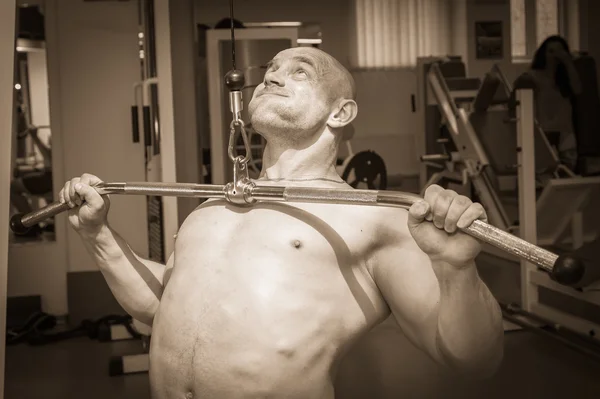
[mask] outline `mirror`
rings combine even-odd
[[[13,129],[12,174],[10,189],[11,216],[16,213],[29,213],[46,205],[53,200],[52,175],[52,134],[50,125],[48,85],[43,7],[39,4],[19,4],[17,11],[17,32],[15,66],[15,104]],[[52,219],[37,225],[24,235],[16,235],[11,232],[11,243],[55,241],[54,223]]]

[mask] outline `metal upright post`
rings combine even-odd
[[[532,243],[537,243],[537,221],[535,175],[534,114],[533,90],[518,90],[516,95],[517,101],[517,134],[518,168],[519,214],[519,234],[522,239]],[[530,282],[530,272],[536,270],[536,266],[529,261],[521,260],[521,288],[522,308],[530,313],[533,305],[538,302],[538,293],[537,286]]]

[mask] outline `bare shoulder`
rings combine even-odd
[[[207,211],[211,209],[219,208],[223,209],[227,206],[227,202],[222,199],[208,199],[198,206],[191,212],[187,216],[181,225],[176,237],[176,238],[180,238],[182,233],[198,230],[196,228],[200,225],[206,225],[208,220],[215,217],[215,214]]]
[[[408,228],[408,210],[400,208],[388,207],[378,207],[374,210],[372,219],[374,224],[373,226],[376,237],[376,245],[374,246],[367,263],[370,273],[374,276],[386,276],[389,268],[420,273],[417,270],[424,270],[420,266],[424,260],[424,255],[417,245]]]
[[[411,237],[408,228],[408,211],[402,208],[394,207],[379,206],[374,208],[373,217],[374,226],[379,233],[380,239],[385,246],[391,243],[397,244],[402,242]]]

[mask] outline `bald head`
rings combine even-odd
[[[357,111],[354,80],[348,70],[330,55],[318,49],[309,47],[296,47],[281,51],[269,62],[263,82],[254,89],[252,99],[248,105],[248,110],[252,126],[268,140],[290,140],[296,145],[302,141],[306,143],[314,139],[314,137],[327,131],[334,133],[339,132],[356,117]]]
[[[312,47],[294,47],[280,52],[274,59],[281,55],[290,56],[303,61],[312,65],[317,72],[318,78],[318,83],[327,94],[332,102],[342,99],[350,99],[355,100],[356,96],[356,90],[354,80],[349,71],[338,61],[334,57],[319,49]]]

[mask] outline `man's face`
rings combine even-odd
[[[293,134],[315,132],[324,127],[331,110],[331,106],[321,72],[321,62],[318,55],[305,48],[292,48],[278,53],[268,65],[264,80],[255,90],[248,107],[251,123],[257,132],[268,135],[273,133],[290,135],[290,140],[301,139]]]

